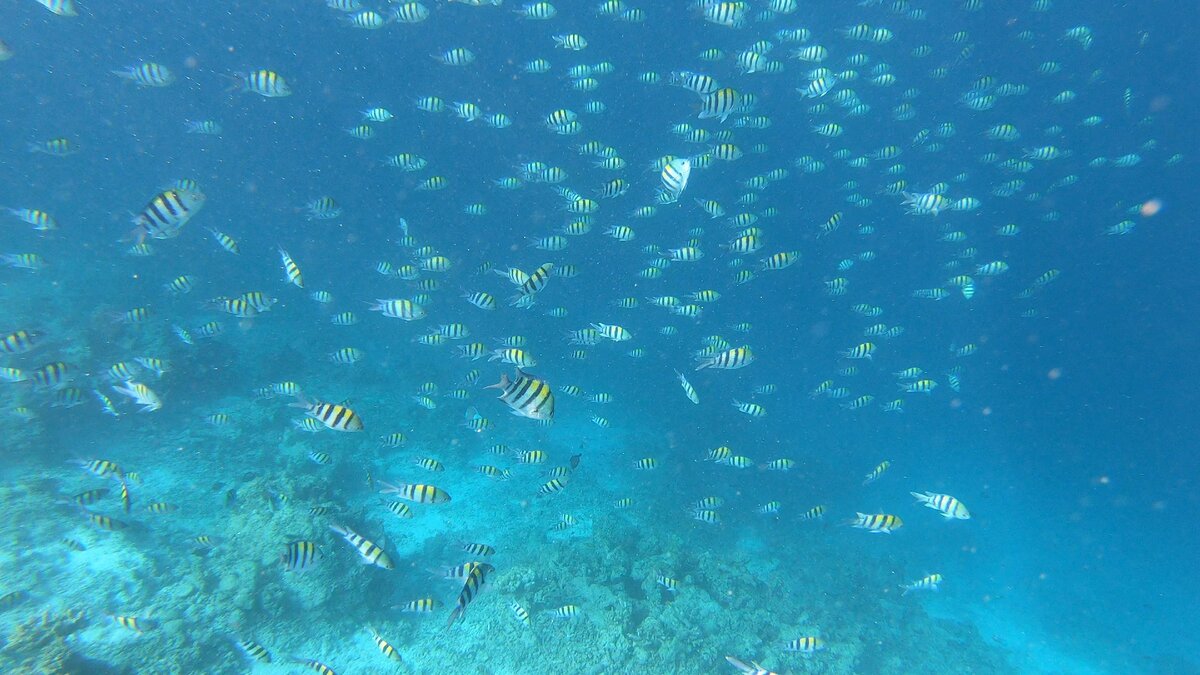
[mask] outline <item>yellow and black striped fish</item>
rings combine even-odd
[[[302,274],[298,266],[286,250],[281,247],[277,247],[281,260],[285,274],[286,281],[300,288],[304,288],[303,278]]]
[[[755,356],[749,346],[743,345],[702,360],[696,368],[697,371],[705,368],[726,369],[738,369],[747,366],[755,360]]]
[[[502,374],[500,382],[487,387],[501,390],[500,399],[509,406],[513,414],[538,420],[553,420],[555,404],[553,390],[547,382],[530,376],[518,369],[514,380],[510,380],[506,374]]]
[[[168,189],[155,196],[133,220],[135,227],[131,235],[139,244],[147,237],[154,239],[168,239],[178,236],[181,230],[204,205],[206,197],[203,193],[172,189]]]
[[[33,371],[31,376],[36,385],[43,387],[58,387],[62,385],[66,382],[67,376],[72,369],[70,365],[60,361],[47,364]]]
[[[522,296],[531,296],[542,290],[546,285],[554,267],[553,263],[545,263],[539,267],[523,281],[519,289]]]
[[[246,73],[236,73],[233,77],[241,85],[242,91],[252,92],[268,98],[291,96],[292,91],[285,79],[273,70],[261,69]]]
[[[365,563],[374,565],[387,570],[394,570],[394,565],[390,558],[384,550],[373,542],[363,537],[347,527],[338,525],[331,525],[330,529],[343,536],[345,540],[357,549]]]
[[[34,331],[18,330],[0,338],[0,352],[11,354],[18,354],[25,353],[33,349],[41,337],[41,333]]]
[[[86,512],[90,521],[99,528],[108,531],[116,531],[126,528],[127,524],[121,521],[99,514],[90,512]]]
[[[301,665],[322,675],[337,675],[336,671],[323,663],[314,659],[306,659],[292,658],[291,661]]]
[[[855,518],[848,523],[856,528],[865,529],[873,533],[889,533],[903,526],[903,522],[900,517],[890,514],[871,514],[857,513]]]
[[[484,563],[478,563],[470,570],[456,603],[456,607],[452,612],[447,624],[447,628],[451,627],[454,623],[462,617],[467,607],[478,594],[486,581],[486,577],[494,570],[494,566]]]
[[[388,642],[372,627],[367,627],[370,633],[374,642],[383,655],[389,659],[398,662],[403,660],[395,647]]]
[[[442,602],[434,597],[423,597],[408,602],[398,607],[405,613],[429,613],[441,606]]]
[[[395,485],[382,481],[378,481],[384,488],[381,492],[385,494],[394,493],[406,500],[417,503],[423,503],[436,504],[451,501],[450,495],[443,490],[433,485],[400,483]]]
[[[272,659],[268,650],[258,643],[248,639],[230,638],[241,652],[242,651],[248,659],[262,663],[270,663]]]
[[[281,555],[280,560],[286,571],[304,571],[319,562],[322,556],[318,546],[314,541],[300,540],[289,543]]]
[[[107,488],[97,488],[80,493],[74,496],[72,500],[81,505],[86,506],[94,503],[108,494],[110,490]]]
[[[317,402],[312,404],[300,403],[294,403],[293,406],[305,408],[307,413],[312,417],[320,421],[326,427],[335,431],[352,432],[358,432],[363,431],[364,425],[358,414],[348,407],[338,404]]]
[[[125,628],[133,631],[139,634],[154,627],[153,623],[143,619],[133,616],[111,615],[109,616],[119,625]]]

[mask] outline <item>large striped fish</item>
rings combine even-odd
[[[178,236],[185,224],[203,207],[206,198],[202,193],[182,190],[168,189],[154,197],[141,212],[133,220],[135,227],[130,236],[140,244],[148,237],[154,239],[168,239]]]
[[[485,563],[478,563],[471,568],[447,624],[447,629],[463,616],[467,607],[478,594],[486,581],[487,575],[495,569],[492,565]]]
[[[662,170],[661,177],[662,186],[659,193],[663,196],[663,203],[673,203],[677,201],[687,185],[690,176],[691,166],[690,160],[685,158],[676,158],[669,161]]]
[[[371,564],[386,570],[394,570],[394,564],[385,551],[379,546],[344,525],[330,525],[330,529],[339,534],[352,546],[358,551],[364,564]]]
[[[514,380],[510,380],[506,374],[502,374],[500,382],[485,388],[496,388],[501,390],[500,399],[509,406],[513,414],[539,420],[553,420],[555,406],[553,390],[547,382],[533,377],[518,369]]]
[[[351,409],[343,405],[321,402],[310,403],[302,399],[290,406],[304,408],[308,415],[319,421],[326,427],[337,431],[350,432],[358,432],[363,431],[364,427],[361,417]]]

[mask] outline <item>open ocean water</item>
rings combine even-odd
[[[1106,3],[1059,0],[462,1],[306,0],[5,0],[0,6],[0,661],[9,673],[1200,673],[1197,357],[1196,40],[1200,11],[1194,2]]]

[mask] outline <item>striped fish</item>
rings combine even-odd
[[[70,17],[74,17],[78,16],[78,12],[73,0],[35,0],[40,4],[53,13],[60,16]]]
[[[690,176],[691,166],[690,160],[686,158],[674,158],[663,167],[661,175],[662,186],[660,192],[663,203],[673,203],[677,201],[682,193],[686,188]]]
[[[539,267],[522,282],[519,289],[522,296],[530,296],[542,290],[546,285],[554,266],[552,263],[545,263]]]
[[[530,376],[518,369],[514,380],[510,380],[507,374],[502,374],[500,382],[485,388],[496,388],[501,390],[500,399],[509,406],[513,414],[537,420],[553,420],[555,406],[553,390],[547,382]]]
[[[865,486],[878,480],[890,467],[890,460],[884,460],[871,471],[865,478],[862,484]]]
[[[922,493],[910,492],[912,496],[918,500],[926,507],[938,511],[946,519],[970,519],[970,514],[967,508],[955,497],[945,494],[926,492]]]
[[[323,663],[314,659],[304,659],[292,657],[289,661],[301,665],[322,675],[337,675],[336,671]]]
[[[336,404],[320,402],[310,403],[300,402],[291,404],[294,407],[300,407],[305,409],[308,415],[320,421],[326,427],[337,431],[350,432],[358,432],[363,431],[364,425],[358,414],[348,407]]]
[[[478,594],[486,581],[486,576],[495,570],[492,565],[484,563],[478,563],[470,570],[447,624],[447,628],[451,627],[454,623],[462,617],[467,607]]]
[[[815,652],[823,650],[825,647],[824,643],[820,638],[813,636],[806,636],[791,640],[785,643],[784,647],[784,651],[797,652],[806,658],[810,658]]]
[[[912,583],[900,585],[903,590],[902,596],[907,595],[909,592],[917,590],[927,590],[938,591],[940,583],[943,581],[943,575],[936,573],[926,576]]]
[[[442,605],[441,601],[433,597],[423,597],[408,602],[398,607],[405,613],[429,613]]]
[[[398,662],[403,660],[395,647],[388,642],[372,627],[367,627],[370,633],[374,642],[383,655],[389,659]]]
[[[856,513],[856,518],[850,521],[849,524],[856,528],[865,529],[873,533],[889,533],[903,526],[903,522],[900,517],[890,514],[872,514]]]
[[[34,348],[41,337],[41,333],[34,331],[18,330],[0,338],[0,352],[12,354],[18,354],[25,353]]]
[[[530,616],[527,610],[521,605],[517,601],[513,601],[511,605],[511,609],[515,618],[523,625],[528,626],[531,624]]]
[[[743,345],[702,360],[696,368],[697,371],[705,368],[726,369],[738,369],[747,366],[755,360],[755,356],[749,346]]]
[[[322,556],[318,546],[315,542],[303,540],[288,543],[280,558],[280,562],[286,571],[305,571],[320,561]]]
[[[717,119],[724,122],[731,113],[737,108],[740,97],[739,93],[734,89],[726,87],[712,92],[704,96],[700,113],[698,114],[699,119]]]
[[[685,393],[690,401],[695,404],[699,404],[699,399],[698,394],[695,389],[682,373],[676,371],[678,378]]]
[[[133,82],[140,87],[166,87],[175,81],[175,75],[164,65],[148,62],[133,66],[130,66],[123,70],[115,70],[110,72],[120,77]]]
[[[252,92],[268,98],[291,96],[292,91],[284,78],[274,71],[265,69],[260,69],[246,73],[237,73],[232,75],[244,92]]]
[[[262,663],[270,663],[272,659],[268,650],[258,643],[249,639],[242,639],[231,636],[231,640],[248,659]]]
[[[154,239],[168,239],[178,236],[181,230],[204,205],[206,197],[203,193],[171,189],[168,189],[155,196],[133,220],[135,226],[130,236],[140,244],[148,237]]]
[[[363,537],[347,527],[338,525],[330,525],[331,530],[343,536],[346,541],[356,548],[363,560],[364,564],[371,564],[387,570],[394,570],[394,564],[385,551],[373,542]]]
[[[280,247],[277,247],[281,260],[285,274],[286,281],[300,288],[304,287],[302,274],[298,266],[286,251]]]
[[[384,494],[394,493],[406,500],[417,503],[437,504],[451,501],[450,495],[443,490],[433,485],[400,483],[395,485],[382,481],[378,481],[385,488],[380,491]]]

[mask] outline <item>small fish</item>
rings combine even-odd
[[[372,564],[386,570],[394,570],[394,564],[385,551],[373,542],[363,537],[347,527],[339,525],[330,525],[330,529],[339,534],[358,551],[364,564]]]
[[[443,490],[433,485],[401,483],[395,485],[382,481],[378,481],[384,488],[380,493],[387,494],[394,493],[405,500],[417,503],[436,504],[452,501],[450,495]]]
[[[344,432],[358,432],[363,431],[364,427],[362,420],[352,409],[342,405],[321,402],[309,403],[302,401],[290,404],[290,406],[304,408],[308,415],[318,420],[327,428]]]
[[[371,635],[373,640],[377,647],[384,656],[390,660],[398,662],[403,661],[395,647],[383,638],[380,635],[373,627],[368,627],[368,630]]]
[[[675,371],[682,387],[686,395],[691,402],[698,405],[700,403],[698,394],[695,389],[682,373],[679,371]]]
[[[545,381],[530,376],[518,369],[515,375],[515,380],[510,380],[507,374],[502,374],[500,382],[484,388],[495,388],[501,390],[500,398],[511,410],[514,415],[537,420],[552,420],[554,415],[555,401],[552,387]]]
[[[479,593],[486,582],[487,576],[494,570],[494,566],[484,563],[478,563],[473,566],[467,576],[466,580],[457,600],[456,605],[449,618],[447,628],[462,618],[468,606]]]
[[[527,627],[531,625],[531,619],[527,610],[520,604],[516,601],[513,601],[510,606],[512,612],[515,618],[523,625]]]
[[[276,247],[280,256],[285,276],[286,281],[300,288],[304,287],[303,277],[300,269],[288,252],[281,247]]]
[[[912,591],[921,590],[939,591],[939,584],[943,581],[943,575],[934,573],[908,584],[904,584],[899,587],[903,590],[902,597]]]
[[[229,638],[245,656],[248,660],[261,663],[271,663],[272,659],[271,655],[268,650],[258,643],[249,639],[242,639],[234,637]]]
[[[889,533],[903,526],[903,522],[900,517],[890,514],[873,514],[857,513],[855,518],[848,523],[856,528],[865,529],[872,533]]]
[[[800,653],[804,658],[810,658],[817,652],[825,649],[824,641],[817,637],[813,636],[805,636],[788,641],[784,645],[784,651]]]
[[[971,516],[967,508],[957,499],[951,495],[927,492],[922,493],[910,492],[910,494],[926,507],[937,511],[947,520],[956,519],[969,520]]]
[[[318,563],[322,557],[318,544],[311,541],[302,540],[288,543],[284,552],[279,559],[285,570],[291,572],[296,571],[303,572]]]
[[[866,476],[862,484],[865,486],[877,481],[890,467],[891,463],[888,459],[879,464],[868,474]]]
[[[431,613],[443,604],[441,601],[433,597],[422,597],[408,602],[397,607],[404,613],[418,613],[422,614]]]
[[[136,404],[141,406],[140,412],[151,412],[161,409],[162,403],[158,396],[150,388],[143,384],[131,381],[126,381],[123,386],[113,386],[114,391],[125,395],[133,399]]]

